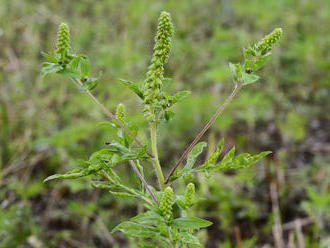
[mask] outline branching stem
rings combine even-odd
[[[220,106],[216,112],[204,127],[191,143],[186,149],[173,168],[167,178],[165,182],[166,185],[168,183],[170,178],[178,167],[183,161],[185,159],[192,149],[199,141],[206,132],[213,124],[228,104],[234,97],[237,93],[241,87],[241,83],[237,82],[234,89],[230,95],[227,98],[224,103]]]
[[[144,185],[144,186],[146,189],[150,194],[152,198],[155,202],[156,204],[157,202],[157,200],[155,196],[151,190],[148,184],[143,177],[137,168],[133,160],[130,160],[129,162],[132,168],[138,176]]]
[[[106,109],[104,105],[100,103],[92,93],[88,90],[86,90],[86,94],[91,98],[93,102],[97,104],[102,111],[103,111],[105,115],[111,119],[119,126],[129,135],[133,138],[136,143],[141,147],[144,147],[144,144],[127,128],[124,123],[123,123],[118,119],[117,119],[115,115],[110,112],[110,111]],[[75,78],[71,78],[74,82],[76,84],[79,86],[83,86],[83,84],[80,80]],[[148,150],[147,153],[151,159],[153,156]]]

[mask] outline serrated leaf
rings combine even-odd
[[[270,52],[267,53],[263,55],[264,56],[258,57],[258,59],[254,62],[256,63],[253,63],[251,67],[252,71],[254,71],[254,72],[261,68],[267,61],[269,57],[270,57],[272,53]]]
[[[182,170],[176,170],[174,174],[170,177],[169,181],[172,182],[179,178],[184,177],[191,173],[192,168],[196,161],[198,156],[201,154],[204,148],[207,144],[205,142],[201,142],[194,146],[194,147],[188,155],[186,164]]]
[[[46,58],[49,62],[57,64],[58,62],[57,58],[56,57],[51,55],[44,52],[41,52],[41,54],[42,54],[44,58]]]
[[[88,77],[89,77],[91,71],[91,67],[89,59],[86,57],[82,57],[80,60],[81,77],[83,78]]]
[[[138,86],[131,82],[123,79],[120,79],[120,82],[127,87],[132,91],[140,98],[143,100],[144,99],[144,95],[142,91],[140,90]]]
[[[103,168],[105,166],[102,164],[92,164],[86,168],[81,168],[70,171],[64,174],[56,174],[48,177],[43,181],[45,182],[56,179],[76,179],[82,177],[88,176],[89,175],[94,174]]]
[[[127,235],[127,236],[137,238],[151,238],[156,237],[159,232],[157,229],[157,228],[150,226],[140,224],[129,221],[125,221],[116,226],[111,232],[112,233],[117,232],[115,231],[120,231]]]
[[[186,244],[201,245],[198,239],[198,238],[191,234],[187,232],[182,232],[178,234],[178,239],[181,244]]]
[[[62,71],[62,67],[58,64],[52,63],[50,63],[46,62],[48,63],[43,63],[41,71],[41,75],[43,78],[52,73],[56,73],[60,71],[61,69]]]
[[[244,72],[242,72],[242,77],[244,84],[242,85],[246,85],[254,83],[260,78],[259,76],[255,74],[251,74]]]
[[[57,72],[59,74],[66,75],[73,78],[79,78],[80,76],[80,75],[79,71],[73,69],[69,67],[65,68],[64,69]]]
[[[222,161],[221,161],[216,165],[202,166],[195,169],[194,170],[195,172],[200,171],[206,171],[210,172],[215,171],[222,171],[230,169],[239,169],[248,168],[254,165],[262,158],[266,156],[272,152],[262,152],[256,155],[251,155],[247,153],[244,153],[234,157],[234,151],[235,153],[234,147],[231,151],[226,154]]]
[[[172,103],[173,105],[179,102],[180,102],[185,99],[189,94],[190,96],[191,92],[189,91],[179,91],[181,92],[177,92],[172,98]]]
[[[240,81],[241,77],[242,77],[241,72],[241,64],[238,63],[234,64],[233,63],[229,63],[229,66],[230,70],[235,82],[238,81]]]
[[[80,63],[81,59],[87,57],[84,55],[76,55],[72,60],[70,64],[70,67],[75,70],[78,70],[79,68]]]
[[[142,213],[130,219],[132,221],[137,222],[143,224],[157,225],[160,223],[165,223],[165,221],[163,217],[156,212],[152,211],[148,211],[144,213]]]
[[[165,111],[165,115],[164,113],[165,119],[166,121],[170,121],[172,118],[173,120],[173,118],[175,114],[174,112],[170,111]]]
[[[202,219],[195,217],[184,217],[180,218],[174,219],[170,225],[173,227],[181,229],[197,229],[207,227],[213,224],[212,223],[212,222]]]
[[[89,90],[89,91],[94,89],[98,84],[99,83],[99,79],[97,78],[88,78],[87,81],[85,81],[81,87],[82,90],[87,90],[85,91]]]

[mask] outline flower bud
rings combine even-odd
[[[282,35],[283,32],[281,28],[277,28],[273,30],[273,32],[265,36],[256,46],[256,51],[259,51],[262,55],[265,54],[270,51],[273,45],[279,40]]]
[[[117,107],[116,111],[116,115],[117,119],[124,123],[126,122],[126,118],[125,107],[124,105],[120,103]]]
[[[184,198],[184,205],[188,207],[192,207],[195,202],[195,185],[193,183],[189,183],[187,186]]]
[[[159,210],[162,215],[168,221],[170,221],[172,218],[172,212],[173,196],[173,192],[172,188],[168,187],[164,190],[164,193],[160,201],[159,206]]]
[[[71,50],[70,41],[70,35],[68,26],[64,23],[61,23],[59,27],[57,37],[57,42],[56,47],[57,47],[56,51],[56,55],[60,64],[64,65],[68,64],[71,60],[72,59],[72,55],[70,54]]]
[[[155,43],[153,56],[151,62],[151,64],[148,69],[147,76],[145,83],[144,90],[144,104],[154,106],[155,103],[161,102],[163,98],[162,89],[162,83],[164,71],[164,64],[167,63],[169,55],[171,48],[171,38],[173,35],[173,25],[171,21],[171,17],[169,13],[163,11],[160,16],[158,20],[158,26],[157,33],[155,39]],[[152,109],[151,107],[151,112],[153,112]],[[148,113],[153,114],[154,113]]]

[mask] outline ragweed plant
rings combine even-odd
[[[203,247],[195,235],[197,230],[212,225],[210,221],[204,220],[192,215],[190,210],[198,203],[199,196],[195,192],[195,185],[189,182],[183,195],[174,193],[172,183],[195,173],[210,173],[232,169],[238,169],[251,167],[270,152],[264,152],[254,155],[246,153],[235,156],[235,148],[232,148],[219,162],[219,157],[223,150],[224,139],[220,141],[215,152],[209,155],[205,162],[199,165],[195,165],[198,157],[208,144],[198,141],[212,125],[226,106],[243,87],[257,81],[259,77],[255,73],[261,68],[270,57],[272,48],[282,35],[282,30],[278,28],[258,42],[243,51],[244,59],[243,63],[229,64],[235,84],[233,91],[187,148],[173,168],[165,181],[163,170],[158,158],[157,143],[157,126],[162,121],[169,121],[174,114],[170,109],[190,93],[184,90],[171,96],[163,90],[164,76],[164,66],[168,60],[171,49],[171,41],[173,34],[173,26],[170,14],[162,11],[158,21],[158,26],[153,54],[144,85],[140,86],[129,81],[121,80],[123,84],[131,90],[141,99],[144,106],[144,115],[150,127],[151,151],[138,138],[138,127],[128,121],[123,104],[119,104],[115,114],[106,109],[91,92],[98,84],[99,78],[91,77],[91,67],[87,55],[76,54],[71,50],[69,30],[67,24],[61,24],[58,31],[57,48],[54,54],[42,53],[49,62],[43,63],[41,75],[45,76],[54,73],[66,75],[100,108],[118,130],[116,138],[110,142],[102,149],[92,154],[87,161],[79,161],[77,169],[63,174],[57,174],[47,177],[45,181],[56,179],[76,179],[82,177],[91,176],[91,186],[100,189],[105,189],[115,196],[138,198],[144,204],[146,211],[115,227],[112,232],[121,231],[129,237],[137,239],[141,242],[141,247]],[[116,172],[116,168],[127,163],[130,165],[141,181],[139,188],[134,188],[126,184]],[[147,183],[143,171],[145,164],[149,159],[152,163],[157,176],[159,187],[153,187]],[[174,207],[181,210],[179,214],[173,211]],[[186,163],[179,169],[180,164],[186,159]]]

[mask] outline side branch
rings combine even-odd
[[[150,194],[152,198],[155,202],[156,204],[157,202],[157,200],[155,196],[151,190],[148,184],[143,177],[139,171],[136,167],[135,163],[133,162],[135,161],[130,160],[129,162],[132,168],[138,176],[144,185],[144,186],[146,189]]]
[[[97,104],[104,113],[107,116],[111,119],[118,125],[129,135],[130,135],[139,146],[142,147],[144,146],[142,142],[126,127],[124,123],[122,123],[118,118],[117,120],[116,116],[106,109],[104,105],[100,103],[92,93],[88,90],[86,92],[89,97],[93,100],[93,102]],[[76,84],[79,86],[83,86],[83,83],[79,80],[75,78],[71,78],[74,82]],[[147,152],[148,156],[151,158],[153,158],[153,154],[148,151]]]
[[[237,82],[234,89],[231,94],[227,98],[224,103],[220,106],[216,112],[204,127],[191,143],[186,149],[177,162],[171,171],[166,180],[165,183],[166,185],[168,183],[170,178],[178,167],[183,161],[185,159],[192,149],[199,141],[206,132],[213,124],[222,112],[227,105],[234,97],[238,91],[241,87],[241,83]]]

